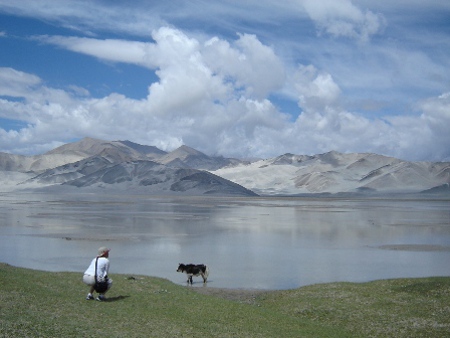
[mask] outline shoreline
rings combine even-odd
[[[122,273],[115,273],[111,276],[122,277],[129,280],[138,280],[144,278],[151,278],[167,280],[175,285],[188,288],[200,294],[218,296],[222,293],[228,293],[230,298],[236,300],[250,296],[256,296],[267,293],[290,291],[291,290],[296,290],[308,287],[320,285],[348,283],[353,284],[364,284],[379,281],[392,280],[413,279],[436,278],[450,278],[450,275],[439,275],[415,277],[383,278],[360,282],[342,281],[316,283],[285,289],[266,289],[244,288],[232,288],[209,286],[208,283],[204,284],[201,281],[193,284],[203,284],[201,285],[185,285],[171,281],[167,278],[149,275],[128,274]],[[73,274],[78,272],[74,271],[53,271],[29,268],[14,265],[1,261],[0,262],[0,266],[3,265],[14,268],[49,273],[69,273]],[[82,271],[78,273],[82,276]]]
[[[316,287],[322,285],[354,284],[362,285],[379,281],[399,281],[405,279],[419,280],[429,278],[450,278],[450,276],[438,276],[416,277],[391,278],[387,279],[381,279],[363,282],[347,282],[341,281],[337,282],[319,283],[301,286],[289,289],[264,289],[228,288],[209,286],[207,284],[204,286],[183,286],[173,282],[165,278],[153,276],[122,274],[119,273],[111,275],[115,278],[131,279],[135,280],[147,278],[151,279],[153,278],[166,280],[175,285],[183,287],[192,291],[200,295],[210,296],[243,304],[258,306],[258,298],[261,296],[304,289],[310,287]],[[64,273],[63,271],[57,272],[39,270],[14,266],[8,263],[0,262],[0,266],[5,265],[15,268],[20,269],[32,270],[50,273]],[[69,273],[76,273],[74,272],[66,271]]]

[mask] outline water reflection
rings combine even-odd
[[[184,285],[185,277],[175,271],[178,263],[205,263],[211,267],[209,286],[239,288],[283,289],[316,283],[339,281],[365,281],[384,278],[415,277],[438,275],[450,276],[450,205],[448,200],[317,199],[295,198],[223,198],[126,196],[83,194],[64,195],[24,194],[4,194],[0,196],[0,261],[19,266],[52,271],[83,271],[100,245],[111,246],[112,273],[139,274],[163,277]]]

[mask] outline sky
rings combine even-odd
[[[412,161],[450,161],[450,0],[286,0],[282,1],[254,0],[243,1],[181,0],[162,1],[82,0],[0,0],[0,152],[27,155],[41,154],[63,144],[89,137],[110,141],[126,140],[168,151],[186,145],[210,155],[243,158],[270,158],[284,154],[313,155],[330,151],[375,153]]]

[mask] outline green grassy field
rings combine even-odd
[[[263,292],[239,291],[239,298],[233,290],[181,286],[164,279],[141,276],[112,275],[114,286],[110,291],[106,302],[86,301],[87,287],[81,281],[82,274],[69,272],[54,273],[18,268],[0,263],[0,337],[192,337],[196,336],[213,337],[450,337],[450,278],[433,278],[386,280],[360,284],[350,283],[321,284],[290,290]]]

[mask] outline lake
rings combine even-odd
[[[206,287],[261,289],[289,289],[311,284],[341,281],[360,282],[390,278],[438,276],[450,276],[450,200],[426,198],[341,198],[259,197],[255,198],[207,197],[179,197],[76,193],[72,194],[4,193],[0,195],[0,261],[16,266],[49,271],[79,271],[81,276],[100,246],[110,246],[111,278],[116,274],[157,276],[185,285],[186,276],[175,271],[179,263],[204,263],[210,267],[210,275]],[[203,287],[201,277],[194,277],[194,287]]]

